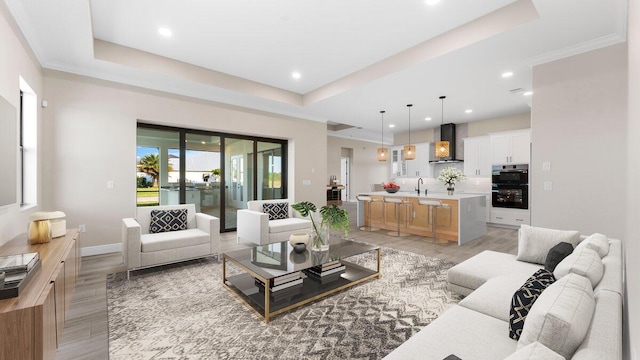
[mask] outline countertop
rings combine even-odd
[[[399,191],[395,193],[388,193],[385,191],[381,191],[377,192],[371,192],[361,193],[358,195],[378,195],[392,197],[399,197],[422,198],[431,198],[445,200],[456,200],[472,198],[479,197],[483,197],[486,195],[475,193],[455,193],[455,191],[453,195],[448,195],[447,193],[429,192],[427,196],[423,194],[418,195],[415,191],[413,192],[403,191]]]

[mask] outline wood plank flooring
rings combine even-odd
[[[57,352],[56,359],[108,359],[108,328],[106,294],[106,274],[125,271],[122,254],[114,253],[87,257],[82,259],[82,266],[69,311],[61,344]],[[350,212],[351,228],[348,238],[439,258],[459,263],[484,250],[492,250],[515,254],[517,250],[517,230],[488,226],[486,235],[462,246],[453,243],[439,244],[430,243],[417,236],[411,236],[399,238],[388,236],[387,231],[367,232],[359,230],[355,225],[355,203],[346,203],[342,206]],[[236,236],[234,232],[221,234],[221,248],[223,252],[245,247],[236,243]]]

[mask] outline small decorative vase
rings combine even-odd
[[[295,247],[296,244],[304,244],[305,246],[309,244],[309,234],[300,232],[298,233],[294,233],[290,235],[289,241],[291,245]]]
[[[453,186],[449,186],[448,188],[447,186],[447,191],[448,195],[453,195],[454,193],[454,188]]]
[[[297,243],[293,245],[293,248],[294,252],[298,253],[302,253],[306,251],[306,243]]]
[[[322,225],[319,230],[320,233],[314,232],[313,236],[312,251],[327,251],[329,248],[329,242],[330,234],[329,227],[325,225]]]
[[[51,224],[49,220],[39,220],[30,222],[27,233],[30,244],[36,244],[47,243],[51,241],[52,237],[51,228]]]

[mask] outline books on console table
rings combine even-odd
[[[17,255],[0,256],[0,272],[4,272],[7,274],[12,273],[23,272],[27,272],[32,269],[37,262],[40,258],[38,251],[33,253],[15,254]]]

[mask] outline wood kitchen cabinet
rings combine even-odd
[[[475,137],[464,138],[464,172],[467,177],[491,177],[492,154],[491,153],[491,144],[489,136],[481,136]]]
[[[411,206],[403,205],[399,205],[400,219],[400,231],[417,235],[428,236],[432,236],[432,226],[430,222],[428,206],[418,204],[418,198],[414,197],[404,197],[403,200],[411,202]],[[371,219],[368,218],[369,203],[364,203],[365,223],[375,227],[391,231],[396,231],[398,226],[394,203],[382,203],[374,202],[371,208]],[[444,239],[451,241],[458,241],[458,200],[442,200],[443,203],[450,205],[451,210],[441,209],[437,209],[438,233],[438,237]],[[383,196],[371,195],[375,199],[383,200]]]
[[[68,310],[81,264],[80,257],[79,234],[77,229],[68,230],[64,237],[55,238],[49,243],[34,245],[29,245],[25,234],[0,247],[0,256],[33,252],[40,252],[41,266],[33,275],[18,297],[0,300],[0,359],[54,359],[58,345],[62,336],[66,314]]]
[[[490,134],[491,148],[491,158],[493,164],[526,164],[530,163],[530,144],[531,140],[530,129],[521,130]]]

